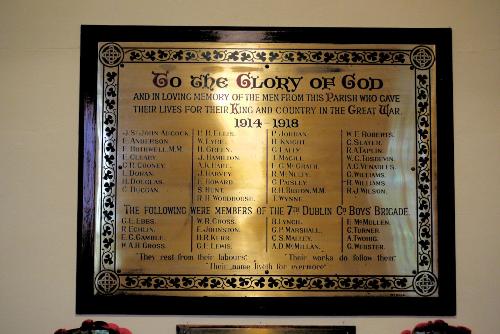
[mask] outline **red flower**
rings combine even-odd
[[[113,329],[114,330],[120,334],[132,334],[132,333],[129,329],[120,327],[116,324],[112,323],[108,323],[107,326],[109,329]]]

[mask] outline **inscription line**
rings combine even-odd
[[[191,151],[191,205],[194,205],[194,129],[192,129],[192,134]],[[190,235],[190,251],[193,252],[193,233],[194,229],[193,224],[194,224],[193,215],[191,215],[191,223],[190,230],[191,228]]]
[[[343,171],[344,173],[343,160],[343,131],[342,128],[340,132],[341,138],[341,143],[340,141],[341,147],[341,169],[341,203],[343,206],[344,202],[344,176]]]
[[[266,129],[266,204],[268,204],[268,172],[269,156],[268,141],[269,143],[268,129]],[[266,249],[267,251],[267,248]]]
[[[343,217],[341,217],[341,253],[345,252],[344,251],[344,224]]]
[[[192,129],[192,136],[191,159],[191,203],[194,204],[194,129]]]
[[[190,240],[190,251],[193,252],[193,241],[194,223],[193,215],[191,215],[191,224],[190,229],[191,227]]]
[[[266,252],[268,252],[268,217],[267,216],[265,222],[265,226],[266,232],[265,230],[266,240]]]

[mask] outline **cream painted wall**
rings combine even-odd
[[[75,316],[75,290],[78,146],[79,24],[293,26],[428,27],[453,27],[455,141],[457,274],[458,316],[444,319],[450,323],[470,326],[476,333],[491,334],[499,332],[500,286],[500,191],[500,106],[498,96],[500,92],[500,42],[500,4],[498,0],[469,1],[461,0],[439,1],[433,0],[311,1],[208,1],[178,0],[109,1],[0,0],[0,310],[0,333],[51,333],[59,327],[76,327],[85,318],[113,321],[131,329],[135,333],[175,333],[175,323],[207,324],[275,324],[356,325],[359,334],[380,334],[397,333],[429,318],[394,317],[269,317]]]

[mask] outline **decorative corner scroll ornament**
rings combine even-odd
[[[100,48],[99,58],[102,64],[109,67],[115,67],[119,65],[123,60],[124,56],[122,48],[118,44],[114,43],[107,43]]]
[[[110,295],[116,292],[119,288],[119,278],[115,272],[108,270],[104,270],[99,273],[96,277],[95,282],[96,288],[101,294],[106,295]]]
[[[430,296],[436,292],[438,288],[438,281],[435,275],[431,272],[420,272],[415,276],[413,284],[417,293],[422,296]]]
[[[414,48],[411,53],[411,61],[413,65],[416,69],[423,70],[425,70],[431,68],[434,63],[435,59],[434,53],[429,47],[425,46],[419,46],[415,48]]]

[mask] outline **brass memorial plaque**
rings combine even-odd
[[[94,131],[84,136],[95,144],[91,199],[92,269],[92,295],[104,298],[165,298],[159,300],[174,301],[223,298],[256,297],[265,305],[266,301],[284,297],[291,303],[302,298],[356,300],[350,297],[377,300],[378,296],[396,300],[439,300],[442,295],[440,256],[441,217],[438,213],[438,191],[447,192],[441,187],[441,167],[438,115],[450,113],[437,104],[437,71],[441,65],[435,43],[335,43],[335,39],[317,42],[232,38],[233,31],[224,31],[229,37],[178,40],[117,38],[95,41],[94,53],[86,56],[95,62],[95,73],[81,73],[96,85]],[[219,313],[215,311],[195,309],[184,313]]]

